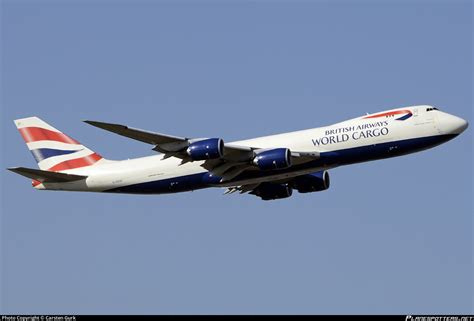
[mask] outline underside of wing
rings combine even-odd
[[[282,179],[268,181],[257,183],[234,186],[228,187],[224,194],[231,194],[237,192],[241,194],[247,193],[259,197],[263,200],[271,200],[287,198],[291,196],[294,190],[298,191],[300,193],[308,193],[324,191],[328,189],[330,185],[329,173],[324,170],[318,172]]]

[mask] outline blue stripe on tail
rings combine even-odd
[[[69,154],[76,152],[80,150],[63,150],[53,149],[43,148],[41,149],[37,149],[31,150],[31,152],[38,163],[43,160],[54,156],[57,156]]]

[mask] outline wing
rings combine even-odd
[[[156,146],[152,149],[154,150],[163,153],[168,157],[174,156],[175,157],[181,158],[187,161],[191,161],[184,152],[191,142],[197,141],[201,139],[193,139],[184,137],[180,137],[153,132],[137,129],[123,125],[86,120],[85,122],[91,125],[126,137]],[[252,149],[247,147],[230,145],[226,143],[224,150],[224,159],[234,161],[246,160],[252,153]]]
[[[94,121],[90,121],[86,120],[85,122],[91,125],[117,134],[146,143],[151,144],[156,146],[155,150],[165,153],[176,152],[188,146],[188,138],[174,136],[151,132],[133,128],[124,125],[101,122]]]
[[[124,125],[93,121],[86,120],[85,122],[96,127],[136,140],[153,145],[153,150],[165,154],[164,158],[175,157],[182,159],[181,164],[194,161],[187,152],[188,147],[192,144],[207,139],[205,138],[188,138],[162,134],[129,127]],[[228,181],[234,178],[243,172],[249,170],[258,170],[252,162],[256,154],[263,149],[256,147],[250,147],[224,143],[222,153],[219,158],[206,160],[200,165],[214,174],[216,176],[222,177],[221,182]],[[291,151],[291,160],[292,164],[300,164],[319,159],[319,153],[315,152],[295,152]]]

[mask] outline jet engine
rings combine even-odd
[[[307,193],[321,191],[328,189],[330,185],[330,180],[328,171],[321,171],[314,173],[300,176],[296,177],[291,181],[289,185],[300,193]]]
[[[275,149],[267,150],[259,152],[253,159],[253,164],[259,167],[260,170],[266,170],[283,169],[287,168],[291,166],[291,153],[289,149],[285,148],[277,148]]]
[[[249,193],[259,197],[263,200],[270,200],[281,199],[289,197],[292,195],[292,189],[289,185],[285,184],[262,183],[258,187]]]
[[[224,149],[224,141],[220,138],[209,138],[211,139],[206,139],[193,142],[187,148],[186,152],[190,157],[193,161],[201,160],[214,159],[223,157]]]

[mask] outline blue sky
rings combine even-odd
[[[472,220],[472,128],[449,143],[418,154],[331,170],[332,187],[323,193],[299,194],[281,201],[264,202],[253,196],[222,196],[223,190],[213,189],[163,196],[139,196],[34,191],[29,181],[2,169],[1,193],[1,313],[473,313]],[[81,122],[86,119],[125,123],[135,127],[189,137],[221,137],[228,141],[320,126],[389,108],[429,103],[472,122],[472,3],[468,1],[299,2],[271,1],[244,2],[92,1],[2,1],[1,75],[2,167],[36,165],[13,124],[13,119],[37,115],[109,159],[122,159],[154,154],[150,146],[107,133]]]

